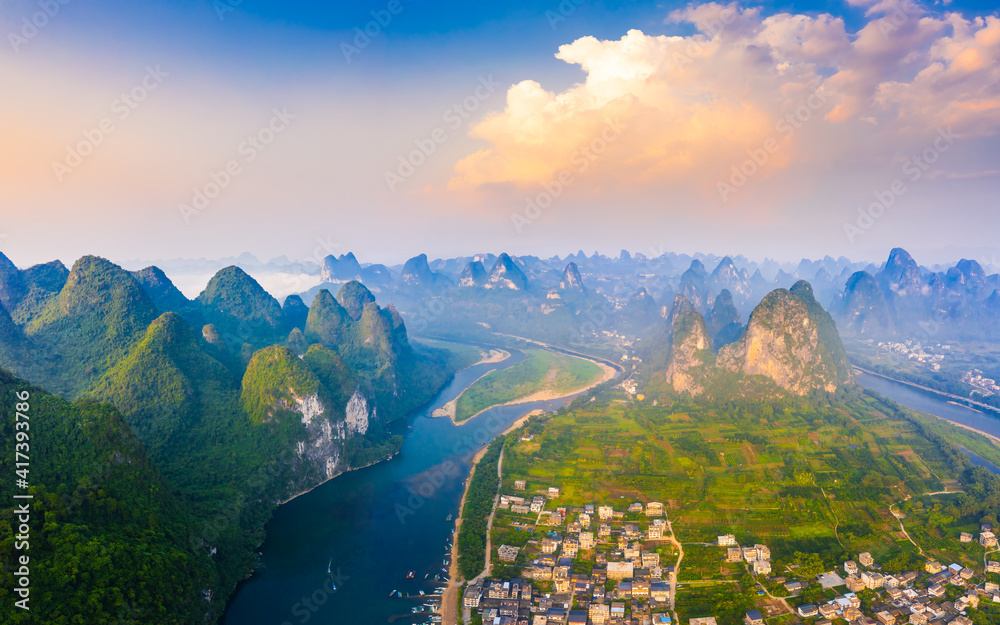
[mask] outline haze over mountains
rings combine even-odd
[[[683,294],[709,322],[714,341],[728,342],[763,297],[775,288],[790,288],[797,280],[808,280],[817,301],[832,312],[845,336],[880,338],[912,335],[928,323],[936,323],[935,336],[996,335],[995,313],[1000,305],[1000,278],[974,259],[963,259],[949,266],[921,266],[903,249],[895,249],[881,265],[828,257],[791,264],[769,260],[755,262],[739,256],[723,257],[666,253],[652,257],[623,250],[618,257],[580,252],[566,256],[545,258],[488,254],[433,260],[422,254],[401,265],[363,264],[351,253],[327,256],[319,262],[293,263],[283,258],[264,263],[244,254],[236,263],[252,272],[295,272],[314,277],[320,284],[301,292],[306,305],[321,288],[334,289],[351,279],[364,283],[378,298],[398,301],[405,310],[408,299],[426,294],[454,298],[458,293],[495,290],[513,292],[526,299],[547,299],[544,305],[551,308],[567,293],[577,297],[590,296],[589,306],[612,310],[633,327],[667,317],[675,294]],[[58,273],[58,266],[47,269]]]
[[[216,619],[236,584],[251,568],[263,525],[277,503],[346,471],[390,457],[401,444],[385,427],[431,399],[459,367],[455,353],[414,343],[412,334],[493,344],[524,337],[609,358],[637,357],[639,376],[651,389],[685,398],[731,401],[778,397],[819,398],[854,386],[855,380],[840,335],[864,338],[1000,337],[1000,279],[972,259],[933,269],[919,266],[907,252],[896,248],[881,267],[826,257],[789,267],[735,257],[646,256],[623,251],[617,258],[579,253],[563,258],[512,257],[506,253],[433,260],[422,254],[397,267],[364,264],[351,254],[326,257],[315,267],[320,284],[279,301],[245,270],[232,264],[213,273],[196,297],[187,297],[158,266],[129,271],[101,257],[83,256],[69,270],[58,261],[21,269],[0,253],[0,367],[37,386],[36,395],[51,406],[50,428],[88,453],[65,447],[38,469],[55,491],[40,507],[59,523],[81,525],[100,550],[129,542],[130,532],[146,533],[148,544],[194,571],[179,585],[162,580],[151,586],[142,606],[121,607],[111,592],[110,572],[93,571],[73,601],[99,596],[97,612],[109,620],[129,610],[153,623]],[[59,563],[71,557],[72,541],[40,543],[39,550],[52,565],[39,568],[38,580],[55,587],[65,582]],[[119,547],[114,569],[136,570],[142,555]],[[167,619],[148,611],[174,595],[184,596]],[[139,470],[144,485],[170,494],[150,502],[132,480]],[[141,511],[147,518],[119,519],[121,505]],[[236,510],[205,530],[220,507]],[[109,488],[91,497],[94,474]],[[0,386],[26,384],[2,372]],[[75,497],[89,502],[80,509],[64,504]],[[154,565],[167,576],[171,566],[157,560]],[[266,480],[253,477],[267,466]]]

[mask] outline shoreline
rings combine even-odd
[[[456,397],[439,408],[432,411],[430,417],[435,418],[448,417],[455,423],[456,408],[458,399],[464,394],[466,390],[481,379],[497,370],[493,369],[484,373],[484,374],[472,382]],[[489,355],[484,356],[480,361],[461,370],[464,370],[482,364],[499,364],[511,358],[510,352],[502,349],[491,349]]]
[[[446,585],[446,589],[442,596],[442,600],[440,613],[442,617],[442,623],[457,623],[458,619],[457,608],[457,594],[459,587],[457,582],[458,576],[458,537],[462,522],[462,515],[471,481],[479,462],[489,448],[487,444],[475,454],[471,461],[471,468],[463,487],[463,494],[456,519],[452,542],[449,570],[449,579]]]
[[[459,512],[456,521],[451,553],[451,563],[449,567],[449,580],[446,585],[446,589],[442,596],[442,625],[457,625],[457,602],[458,598],[456,594],[459,589],[458,576],[458,547],[457,543],[462,521],[462,514],[473,475],[477,469],[479,462],[485,454],[489,446],[488,442],[473,456],[469,475],[465,481]],[[503,436],[520,427],[530,418],[545,413],[543,409],[535,409],[519,418],[498,436]],[[490,567],[490,558],[488,553],[486,561],[486,573]]]
[[[1000,418],[1000,408],[979,402],[943,391],[925,386],[917,383],[898,379],[861,367],[852,363],[852,367],[860,372],[914,388],[934,394],[946,399],[950,403],[966,408],[993,418]],[[977,410],[977,408],[982,408],[987,411]]]
[[[455,426],[464,426],[487,411],[500,406],[513,406],[540,401],[548,401],[566,398],[583,393],[592,388],[612,379],[617,375],[618,371],[612,367],[600,361],[587,357],[574,355],[574,357],[594,363],[601,369],[601,377],[593,381],[589,382],[576,389],[565,391],[558,391],[550,389],[543,389],[522,397],[502,403],[494,404],[482,410],[461,421],[455,421],[455,406],[460,395],[440,409],[442,411],[451,406],[450,413],[437,414],[436,410],[434,416],[449,416]]]
[[[401,452],[397,450],[387,456],[362,466],[349,468],[334,475],[326,478],[319,483],[282,501],[278,502],[278,506],[283,505],[299,497],[307,494],[318,488],[328,482],[338,477],[354,471],[359,471],[393,459]]]
[[[458,399],[474,384],[488,375],[496,371],[496,369],[492,369],[473,381],[456,397],[431,413],[431,418],[450,417],[454,421]],[[511,358],[510,352],[500,349],[491,349],[490,354],[478,362],[461,370],[464,370],[482,364],[499,364]],[[498,352],[495,356],[494,357],[494,352]]]
[[[462,515],[472,477],[480,461],[489,445],[487,444],[472,458],[470,472],[463,489],[463,494],[453,536],[449,577],[442,599],[441,609],[442,625],[458,625],[458,592],[459,588],[458,569],[458,535],[461,527]],[[596,363],[603,370],[600,378],[575,391],[564,393],[559,393],[552,391],[540,391],[504,404],[494,405],[461,422],[454,424],[460,426],[470,422],[479,414],[500,405],[516,405],[542,400],[562,399],[580,394],[613,378],[618,374],[618,370],[604,362],[583,356],[574,356]],[[531,417],[547,413],[542,409],[535,409],[520,417],[497,436],[503,436],[523,426]],[[486,574],[490,566],[490,554],[486,555]]]

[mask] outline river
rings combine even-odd
[[[502,362],[476,365],[456,373],[454,380],[427,406],[388,427],[405,438],[398,456],[361,470],[346,473],[279,507],[266,527],[266,539],[261,548],[261,568],[237,589],[222,620],[225,625],[288,625],[306,623],[365,625],[424,623],[427,615],[413,615],[410,608],[424,603],[419,599],[388,597],[394,589],[411,596],[445,585],[432,580],[445,566],[446,544],[453,539],[454,521],[446,521],[448,515],[457,515],[473,455],[522,416],[536,409],[553,410],[569,402],[569,398],[494,407],[459,427],[449,419],[431,417],[432,412],[455,398],[486,372],[509,367],[526,359],[524,352],[507,348],[512,357]],[[328,567],[339,589],[331,593],[323,590],[329,582]],[[416,571],[415,579],[405,579],[408,571]]]
[[[897,402],[901,405],[939,417],[951,422],[966,426],[984,433],[1000,437],[1000,417],[973,409],[950,401],[938,394],[879,376],[855,370],[858,381],[861,385]],[[964,452],[969,455],[973,463],[987,468],[996,473],[1000,474],[999,468],[969,451],[963,448]]]
[[[855,370],[858,381],[861,385],[895,401],[902,405],[934,415],[955,423],[961,424],[994,436],[1000,437],[1000,416],[996,416],[954,403],[931,391],[927,391],[882,377]]]

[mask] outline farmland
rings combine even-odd
[[[982,569],[984,550],[977,544],[960,544],[959,531],[973,531],[994,512],[971,508],[962,493],[970,465],[955,445],[967,448],[989,461],[1000,465],[1000,448],[982,436],[903,408],[868,393],[853,391],[821,403],[788,399],[736,405],[697,403],[663,397],[656,403],[631,399],[620,390],[610,390],[551,415],[527,422],[506,454],[501,492],[512,493],[514,480],[525,480],[528,495],[544,493],[553,485],[561,490],[556,505],[572,510],[592,503],[626,510],[631,502],[663,502],[677,539],[685,546],[685,557],[679,573],[678,615],[698,616],[703,607],[726,597],[726,613],[734,617],[756,598],[764,609],[766,602],[742,563],[725,564],[723,550],[713,545],[719,535],[733,533],[740,544],[767,544],[773,552],[773,578],[801,579],[808,584],[817,573],[840,568],[844,561],[869,551],[887,573],[918,569],[930,558]],[[517,562],[527,562],[547,530],[529,527],[536,519],[503,513],[494,529],[494,546],[504,542],[528,545]],[[813,584],[791,601],[793,606],[831,593]],[[789,595],[780,582],[757,577],[776,597]],[[659,546],[666,563],[677,559],[672,547]],[[913,541],[902,534],[902,522]]]

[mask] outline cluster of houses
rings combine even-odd
[[[726,561],[731,563],[746,562],[754,574],[769,575],[772,569],[770,560],[771,556],[770,548],[759,543],[751,547],[741,547],[733,534],[717,536],[717,545],[727,547]]]
[[[498,560],[519,566],[520,578],[488,579],[467,587],[463,599],[464,608],[477,610],[484,623],[503,625],[678,625],[671,620],[671,597],[677,581],[673,564],[661,561],[661,553],[671,535],[661,502],[633,503],[625,510],[615,510],[611,505],[549,506],[561,496],[558,487],[536,496],[502,495],[498,507],[519,515],[536,515],[533,524],[519,520],[511,525],[539,530],[524,548],[503,544],[497,550]],[[986,600],[1000,604],[1000,585],[985,580],[972,569],[955,564],[946,567],[930,560],[923,571],[887,575],[867,551],[844,563],[845,578],[832,571],[816,578],[824,588],[846,588],[845,592],[824,603],[799,605],[794,611],[803,622],[822,625],[844,622],[853,625],[973,625],[964,612]],[[784,582],[784,578],[772,576],[771,550],[765,544],[739,545],[734,534],[717,536],[717,545],[725,548],[727,562],[742,563],[756,575],[766,576],[773,582]],[[988,549],[998,549],[997,539],[988,525],[984,525],[977,542]],[[765,625],[764,617],[757,609],[745,613],[745,625]],[[716,625],[714,617],[708,616],[690,620],[693,625]],[[1000,573],[1000,562],[987,560],[986,573]],[[793,581],[784,584],[793,595],[806,585]],[[858,593],[874,592],[875,600],[863,605]],[[972,534],[961,534],[961,542],[973,542]],[[525,491],[525,482],[517,481],[514,490]]]
[[[796,607],[797,615],[804,619],[816,619],[813,625],[830,625],[837,619],[856,625],[972,625],[972,621],[964,614],[968,607],[976,608],[984,599],[1000,603],[1000,585],[989,582],[977,584],[975,571],[955,563],[946,568],[932,560],[927,563],[923,572],[911,571],[895,575],[883,574],[871,554],[866,552],[859,554],[857,560],[846,561],[842,567],[847,576],[844,583],[849,591],[823,604],[807,604]],[[873,592],[876,598],[865,613],[857,593],[868,590]],[[759,611],[753,610],[745,614],[745,625],[763,625],[764,621]],[[799,582],[786,584],[788,590],[799,590],[804,586]],[[840,580],[839,576],[832,572],[819,576]],[[1000,563],[989,562],[995,569],[1000,573]],[[955,588],[949,592],[948,586]]]
[[[514,495],[500,495],[499,508],[517,514],[537,514],[536,527],[544,531],[523,549],[509,545],[500,545],[496,554],[501,561],[516,563],[521,552],[526,554],[520,565],[521,578],[500,580],[488,579],[466,588],[463,598],[464,607],[478,611],[484,622],[500,625],[674,625],[669,612],[672,586],[676,582],[674,565],[661,561],[660,548],[666,545],[670,533],[664,517],[664,506],[661,502],[632,503],[625,512],[605,504],[546,509],[546,504],[560,496],[559,488],[550,488],[546,496],[525,497]],[[514,483],[515,490],[525,490],[524,481]]]

